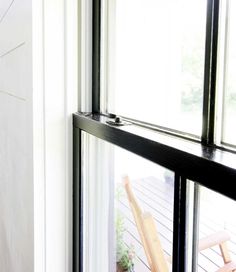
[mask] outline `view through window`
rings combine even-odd
[[[206,0],[184,0],[176,1],[170,0],[166,1],[158,0],[131,0],[127,1],[117,0],[108,2],[110,15],[108,23],[108,96],[108,112],[116,113],[130,118],[201,136],[204,66],[206,15]]]
[[[236,219],[233,215],[236,210],[236,202],[220,194],[214,192],[202,186],[200,188],[200,206],[199,229],[199,237],[200,241],[205,237],[211,237],[211,241],[209,239],[208,243],[211,243],[214,239],[215,243],[214,246],[210,248],[206,248],[202,250],[198,257],[198,271],[203,271],[214,272],[218,269],[224,265],[224,261],[229,262],[236,259]]]
[[[98,269],[109,272],[113,271],[144,272],[154,271],[160,265],[171,271],[172,265],[173,243],[174,192],[174,173],[169,170],[118,147],[84,133],[83,148],[84,152],[83,161],[84,168],[83,173],[83,185],[85,189],[84,202],[85,210],[84,220],[85,237],[84,246],[88,272]],[[193,256],[192,245],[193,233],[198,232],[198,243],[199,251],[198,256],[197,271],[214,272],[223,267],[225,258],[231,258],[227,261],[236,260],[236,235],[235,231],[236,221],[233,215],[236,207],[235,201],[229,199],[200,185],[199,212],[199,224],[192,222],[195,211],[193,203],[193,194],[188,191],[190,197],[187,204],[188,214],[186,238],[186,250],[188,265],[186,271],[192,271],[192,260],[197,257]],[[188,188],[194,187],[194,182],[188,181]],[[87,171],[88,165],[93,167],[93,173]]]
[[[223,115],[224,113],[223,122],[223,142],[233,145],[236,145],[235,132],[236,134],[236,126],[235,122],[236,116],[236,79],[235,75],[236,55],[235,46],[236,48],[236,19],[235,15],[236,9],[236,2],[231,0],[225,2],[227,3],[226,10],[226,26],[223,23],[222,27],[226,27],[225,32],[226,30],[225,36],[225,40],[221,41],[221,43],[225,42],[224,51],[225,49],[224,62],[225,66],[224,67],[224,104],[223,108],[224,110]]]

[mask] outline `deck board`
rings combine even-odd
[[[132,181],[132,187],[137,199],[144,210],[150,212],[153,216],[156,223],[160,239],[164,252],[168,255],[172,256],[173,225],[173,212],[174,190],[173,184],[167,183],[154,177],[148,177],[148,178]],[[135,247],[137,256],[135,266],[135,272],[146,272],[150,271],[144,250],[141,243],[139,235],[126,195],[124,194],[117,203],[117,208],[123,215],[125,219],[125,224],[126,228],[125,239],[128,247],[132,243]],[[198,257],[198,272],[211,272],[215,271],[222,266],[223,262],[218,246],[202,251]],[[200,238],[216,232],[225,228],[223,223],[203,215],[200,222],[199,234]],[[229,246],[231,252],[236,258],[236,227],[228,223],[227,228],[231,234],[232,241],[230,241]]]
[[[136,239],[139,240],[140,240],[136,225],[133,219],[131,211],[130,212],[129,208],[122,204],[122,205],[119,206],[120,211],[124,214],[125,218],[125,221],[127,229],[132,233],[136,235]],[[165,252],[169,255],[173,254],[172,253],[172,244],[170,240],[168,240],[167,235],[167,231],[161,224],[158,228],[159,230],[159,234],[162,245]],[[169,236],[169,233],[168,234]]]

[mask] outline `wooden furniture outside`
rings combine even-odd
[[[124,176],[123,180],[129,203],[140,237],[147,259],[147,260],[152,272],[169,272],[170,263],[165,256],[164,252],[162,248],[156,227],[155,222],[151,214],[142,210],[137,201],[132,190],[130,181],[128,176]],[[236,271],[236,263],[232,261],[227,247],[227,242],[230,238],[229,234],[225,231],[220,231],[204,238],[199,240],[199,251],[218,245],[224,262],[224,266],[218,269],[217,272],[225,272]]]

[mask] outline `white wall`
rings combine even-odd
[[[33,163],[32,122],[32,82],[31,17],[31,0],[1,0],[0,5],[0,270],[6,272],[32,272],[34,264],[34,247],[33,238],[34,234],[33,221]]]
[[[72,271],[72,113],[77,110],[78,88],[78,0],[0,0],[0,271],[9,272],[67,272]]]

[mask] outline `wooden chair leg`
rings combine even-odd
[[[225,242],[224,242],[219,245],[222,256],[225,264],[226,264],[232,261],[230,256],[226,240]]]
[[[225,264],[232,262],[232,259],[231,259],[227,244],[226,240],[225,242],[224,242],[219,245],[222,256]],[[236,269],[234,269],[230,271],[235,272],[236,270]]]

